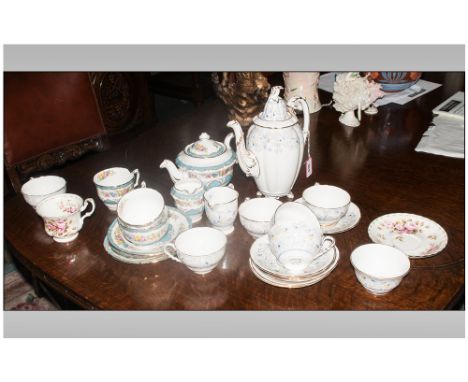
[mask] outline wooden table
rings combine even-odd
[[[381,107],[375,116],[364,115],[360,128],[346,128],[338,123],[338,113],[329,106],[311,116],[310,126],[314,174],[306,180],[304,168],[293,190],[296,196],[313,183],[331,184],[346,188],[361,211],[362,217],[357,227],[347,232],[334,235],[341,254],[338,266],[327,278],[315,285],[300,289],[282,289],[265,284],[253,275],[248,265],[249,249],[253,241],[237,220],[234,233],[229,236],[226,257],[214,271],[204,276],[196,275],[180,264],[170,260],[148,265],[130,265],[116,261],[105,252],[102,244],[108,228],[115,217],[98,199],[91,177],[101,169],[116,166],[139,169],[148,186],[160,191],[169,205],[174,205],[169,193],[172,184],[167,173],[158,166],[164,158],[174,159],[185,145],[196,140],[203,130],[219,141],[228,133],[226,108],[219,100],[208,101],[195,112],[161,124],[105,152],[91,155],[52,173],[67,178],[69,192],[96,199],[97,207],[94,216],[87,220],[77,240],[67,245],[56,243],[45,234],[42,221],[20,195],[5,202],[5,237],[16,257],[41,281],[84,308],[90,309],[141,310],[203,310],[207,309],[252,310],[427,310],[451,308],[464,297],[464,160],[415,152],[414,148],[431,122],[431,109],[461,87],[463,82],[454,85],[446,74],[444,86],[403,106],[393,104]],[[352,250],[362,244],[370,242],[367,231],[369,223],[378,216],[394,212],[408,212],[423,215],[441,224],[448,233],[448,245],[438,256],[411,261],[411,270],[397,289],[387,295],[378,297],[367,293],[357,280],[349,260]],[[245,177],[236,164],[233,181],[240,194],[240,199],[255,196],[256,188],[253,179]],[[330,94],[320,94],[324,103],[330,99]],[[205,217],[199,225],[208,224]]]

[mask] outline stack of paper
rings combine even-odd
[[[419,152],[424,152],[458,158],[464,158],[464,119],[460,119],[447,116],[440,115],[435,117],[432,122],[433,125],[425,132],[421,140],[415,150]]]

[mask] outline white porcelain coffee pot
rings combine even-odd
[[[292,97],[287,104],[279,95],[281,87],[277,86],[272,88],[270,95],[263,112],[256,116],[247,134],[246,143],[244,143],[244,135],[240,124],[236,121],[231,121],[226,125],[233,129],[236,137],[237,156],[240,167],[245,174],[253,177],[261,194],[271,197],[280,197],[284,196],[293,197],[291,191],[298,176],[303,159],[304,147],[309,135],[309,109],[306,101],[300,97]],[[301,127],[293,109],[298,103],[303,111],[304,121]]]

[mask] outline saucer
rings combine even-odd
[[[168,211],[168,231],[159,241],[151,245],[139,246],[135,245],[124,238],[121,232],[120,227],[116,219],[113,221],[108,230],[104,244],[112,249],[112,255],[116,255],[130,259],[137,259],[141,260],[147,258],[153,258],[156,256],[165,256],[163,252],[164,245],[174,240],[181,232],[191,228],[191,223],[189,218],[181,211],[173,207],[167,207]]]
[[[290,280],[309,279],[327,270],[337,257],[335,249],[336,247],[331,249],[324,254],[313,261],[304,269],[297,273],[292,273],[279,263],[271,251],[267,235],[264,235],[254,241],[250,250],[250,257],[252,261],[260,270],[273,276],[274,277]]]
[[[372,241],[379,244],[384,244],[395,247],[403,252],[411,258],[423,258],[433,256],[443,250],[447,244],[448,240],[447,233],[440,225],[433,221],[422,216],[406,213],[394,213],[381,216],[372,221],[368,229],[368,233]]]
[[[148,255],[143,256],[135,255],[130,255],[116,251],[109,243],[107,237],[106,237],[103,244],[105,249],[108,254],[117,260],[123,262],[131,264],[143,264],[156,263],[163,260],[167,260],[167,256],[163,253],[159,254],[152,255],[154,256]]]
[[[305,287],[310,286],[319,282],[324,279],[335,269],[339,259],[339,252],[338,248],[333,249],[336,253],[335,260],[327,270],[321,274],[317,276],[304,280],[286,280],[275,277],[263,271],[253,262],[252,258],[249,259],[249,265],[254,275],[262,281],[273,286],[285,288],[301,288]]]
[[[355,203],[351,202],[348,210],[345,216],[341,219],[340,219],[336,225],[329,227],[321,227],[324,234],[332,234],[341,233],[349,230],[353,228],[357,225],[360,220],[361,216],[360,209]],[[307,203],[302,199],[304,198],[300,198],[295,201],[307,206]]]

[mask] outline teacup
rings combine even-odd
[[[91,197],[84,200],[79,196],[71,193],[66,193],[48,197],[41,201],[36,207],[36,211],[43,219],[46,233],[53,238],[56,242],[65,243],[72,241],[77,238],[80,231],[83,225],[84,219],[92,215],[95,209],[95,202]],[[92,209],[81,217],[81,214],[87,207],[89,203]]]
[[[320,226],[316,220],[314,225],[304,221],[282,221],[273,225],[268,234],[269,241],[271,250],[277,261],[292,273],[300,272],[316,259],[327,252],[335,246],[335,240],[330,236],[323,236]]]
[[[66,182],[64,178],[57,176],[49,175],[51,176],[42,176],[35,178],[31,177],[29,181],[24,184],[21,188],[21,192],[25,200],[29,204],[34,208],[36,208],[37,204],[48,197],[65,193],[66,191]]]
[[[125,239],[136,245],[148,245],[153,244],[158,241],[167,233],[168,227],[167,219],[168,215],[162,195],[156,190],[149,188],[139,188],[131,191],[122,197],[117,206],[118,219],[118,223]]]
[[[233,224],[236,218],[238,210],[238,193],[231,185],[229,186],[214,187],[206,191],[204,195],[205,203],[205,208],[207,216],[212,225],[227,234],[233,233],[234,229]]]
[[[126,194],[138,186],[140,177],[140,174],[138,168],[130,172],[128,169],[120,167],[115,167],[103,170],[94,175],[93,180],[96,187],[98,196],[111,211],[116,211],[119,200]],[[146,186],[142,181],[142,187]]]
[[[329,185],[320,185],[318,184],[306,189],[303,193],[303,200],[316,216],[321,226],[328,227],[336,225],[346,214],[349,208],[351,202],[351,198],[348,192],[338,187]]]
[[[397,287],[410,269],[410,262],[407,256],[397,248],[381,244],[365,244],[355,249],[350,256],[350,260],[355,270],[356,277],[366,290],[374,294],[379,295],[387,293]]]
[[[177,181],[171,189],[170,193],[174,200],[177,208],[187,214],[190,218],[192,223],[199,222],[202,218],[204,207],[204,199],[203,201],[204,189],[203,184],[198,178],[182,178],[181,180]]]
[[[271,226],[271,221],[274,214],[277,209],[282,203],[282,202],[274,198],[268,197],[252,198],[246,198],[245,200],[239,207],[239,217],[242,225],[252,237],[257,238],[266,234],[267,234]]]
[[[302,204],[297,202],[286,202],[279,206],[276,210],[273,216],[272,221],[272,225],[280,222],[293,221],[302,221],[306,222],[320,230],[320,225],[315,215],[309,208]]]
[[[174,243],[168,243],[164,248],[165,254],[174,260],[185,265],[194,272],[201,275],[206,274],[214,269],[224,256],[227,239],[225,234],[219,230],[209,227],[196,227],[185,231],[178,235]]]

